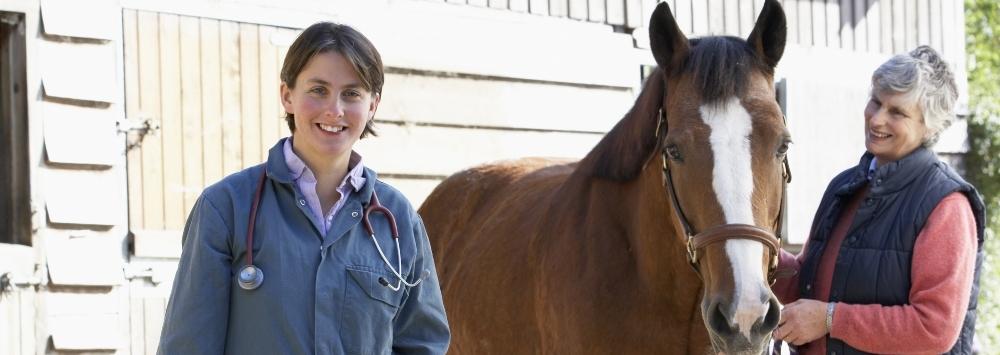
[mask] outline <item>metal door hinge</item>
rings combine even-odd
[[[130,118],[122,119],[117,121],[117,129],[119,133],[129,135],[126,137],[127,141],[126,151],[130,151],[134,148],[139,146],[147,135],[151,134],[155,135],[160,131],[161,127],[160,122],[151,118],[145,117],[139,117],[137,118]]]

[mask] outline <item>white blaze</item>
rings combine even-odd
[[[755,225],[751,202],[752,194],[754,189],[750,148],[750,137],[752,130],[752,120],[750,115],[737,98],[731,98],[716,105],[704,105],[700,107],[701,118],[711,128],[710,141],[714,159],[713,178],[713,187],[723,211],[727,223]],[[749,338],[749,333],[754,323],[767,312],[769,304],[761,298],[761,285],[765,285],[762,269],[764,245],[760,242],[742,239],[725,240],[725,249],[733,268],[735,289],[733,299],[737,311],[733,318],[742,333]]]

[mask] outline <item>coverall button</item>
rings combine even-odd
[[[352,217],[357,218],[359,214],[357,211],[353,211],[352,213]]]
[[[306,205],[306,201],[304,199],[300,199],[299,202],[300,205],[304,206]]]

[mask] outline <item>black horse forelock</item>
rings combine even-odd
[[[726,36],[690,39],[691,46],[689,54],[680,69],[692,75],[696,88],[700,91],[702,103],[707,104],[714,104],[730,97],[741,97],[745,94],[750,81],[750,76],[753,70],[760,70],[766,73],[770,74],[774,71],[755,55],[750,45],[741,38]]]

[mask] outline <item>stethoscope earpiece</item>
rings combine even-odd
[[[262,284],[263,278],[263,274],[262,270],[253,265],[248,265],[240,270],[238,277],[238,283],[241,288],[245,290],[253,290],[257,288]]]

